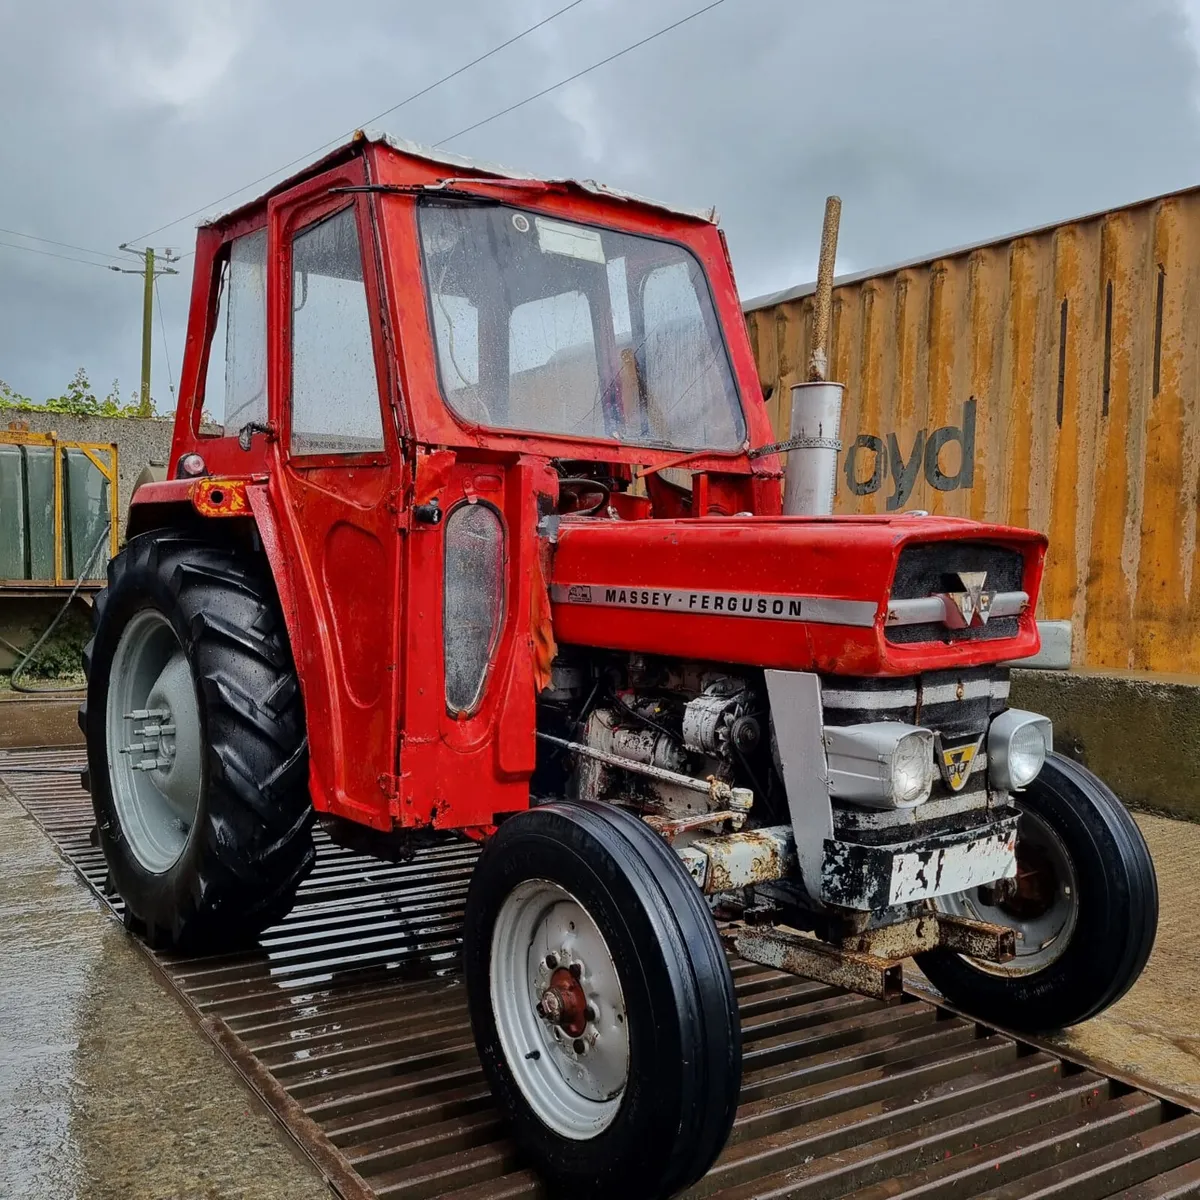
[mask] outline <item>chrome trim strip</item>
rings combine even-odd
[[[922,686],[921,697],[923,705],[950,703],[956,701],[989,698],[995,695],[992,680],[984,678]]]
[[[917,702],[917,688],[913,686],[874,691],[826,687],[822,689],[822,701],[826,708],[870,712],[913,707]],[[920,697],[922,706],[985,698],[1007,699],[1010,687],[1009,681],[984,678],[955,682],[922,685]]]
[[[768,620],[831,624],[867,628],[874,626],[878,607],[876,602],[730,590],[712,591],[675,588],[632,587],[591,583],[556,584],[551,587],[552,601],[558,604],[644,609],[704,615],[732,616]]]
[[[940,623],[950,624],[952,619],[950,604],[947,598],[938,595],[912,599],[894,599],[889,602],[885,623],[889,626]],[[989,609],[989,617],[1019,616],[1029,604],[1029,595],[1023,591],[998,592],[993,595]]]
[[[1024,612],[1029,604],[1029,595],[1023,591],[1015,591],[1013,592],[997,592],[993,597],[990,609],[990,617],[1002,616],[1017,616]]]
[[[868,712],[873,711],[915,707],[917,699],[917,691],[915,687],[875,691],[852,689],[839,689],[822,687],[822,703],[826,708]]]

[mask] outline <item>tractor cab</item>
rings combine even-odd
[[[641,518],[779,511],[779,462],[748,457],[748,449],[772,440],[721,237],[711,215],[674,211],[589,184],[540,180],[479,168],[384,139],[361,137],[264,199],[201,227],[173,463],[177,480],[140,494],[132,532],[169,496],[189,495],[194,477],[244,480],[224,493],[228,505],[244,492],[273,565],[294,645],[301,645],[316,809],[376,828],[491,826],[497,814],[525,808],[535,760],[534,701],[552,637],[546,598],[545,517],[576,512]]]

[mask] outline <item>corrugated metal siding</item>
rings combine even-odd
[[[1196,523],[1200,446],[1197,386],[1200,372],[1200,190],[1182,193],[842,284],[835,289],[830,376],[847,384],[837,502],[839,512],[875,512],[919,508],[1034,527],[1049,534],[1051,545],[1039,616],[1074,620],[1074,658],[1079,665],[1200,673],[1200,588]],[[768,405],[779,436],[787,436],[791,384],[802,380],[812,319],[810,296],[747,312],[762,382],[775,388]],[[960,463],[962,443],[970,443],[974,420],[972,460]]]

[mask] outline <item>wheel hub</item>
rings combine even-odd
[[[582,971],[582,964],[574,963],[571,969],[558,967],[551,976],[549,987],[543,992],[539,1004],[539,1015],[573,1039],[581,1038],[587,1029],[589,1012],[586,995],[579,981]]]
[[[1018,845],[1016,884],[1008,896],[1002,898],[998,906],[1008,914],[1020,921],[1031,921],[1043,916],[1054,903],[1058,890],[1058,881],[1054,865],[1041,847],[1028,841]]]
[[[1059,835],[1035,811],[1022,808],[1017,839],[1017,876],[964,892],[941,897],[937,904],[943,912],[1014,928],[1017,935],[1017,958],[1005,964],[976,963],[981,970],[1004,976],[1029,974],[1045,968],[1065,951],[1077,923],[1079,902],[1076,879],[1070,856]]]
[[[135,722],[131,735],[134,740],[121,749],[121,753],[130,754],[130,765],[136,770],[144,771],[165,770],[170,768],[176,752],[174,742],[175,727],[169,707],[152,709],[137,709],[125,714],[125,719]],[[144,723],[139,727],[135,724],[139,721]]]
[[[191,667],[173,627],[161,612],[145,608],[131,617],[119,640],[111,665],[105,722],[110,785],[120,828],[136,858],[149,873],[164,872],[180,857],[198,815],[203,771],[203,730]]]
[[[525,881],[512,892],[498,914],[491,952],[491,1000],[498,1033],[510,1068],[529,1104],[545,1124],[567,1138],[588,1138],[605,1128],[616,1115],[629,1077],[630,1045],[624,998],[615,962],[600,930],[587,910],[559,884],[537,879]]]

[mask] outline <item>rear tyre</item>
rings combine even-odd
[[[942,950],[916,956],[921,970],[952,1004],[986,1020],[1024,1032],[1046,1032],[1084,1021],[1116,1002],[1135,982],[1149,958],[1157,930],[1158,898],[1155,871],[1141,831],[1113,792],[1085,767],[1052,753],[1035,781],[1013,799],[1021,811],[1017,842],[1018,880],[1015,894],[1002,896],[985,887],[939,899],[941,911],[1009,926],[1018,930],[1017,957],[1005,964],[985,963]]]
[[[467,901],[464,953],[469,1004],[476,1043],[494,1094],[533,1166],[562,1195],[635,1199],[668,1196],[703,1176],[728,1138],[741,1083],[741,1035],[732,977],[707,905],[675,854],[637,818],[607,805],[586,802],[549,804],[509,818],[485,847],[474,870]]]
[[[95,635],[83,653],[89,693],[79,715],[88,750],[87,778],[112,886],[126,904],[129,923],[154,946],[204,952],[248,943],[288,911],[315,858],[307,783],[307,745],[300,692],[271,578],[260,560],[179,533],[159,532],[137,536],[108,566],[108,585],[95,602]]]

